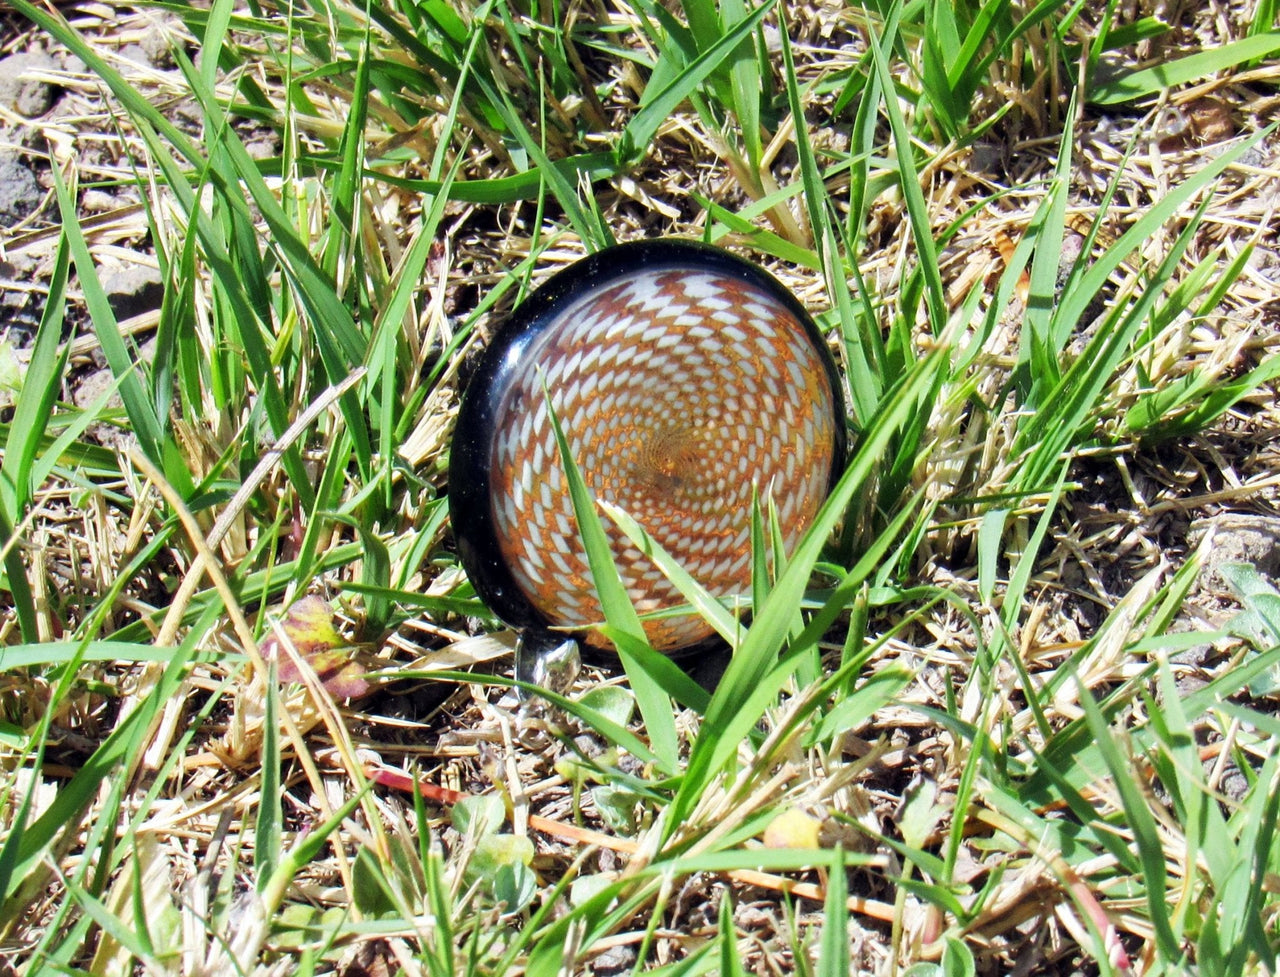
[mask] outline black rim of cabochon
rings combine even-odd
[[[501,557],[490,499],[490,465],[498,404],[512,374],[518,368],[525,353],[547,327],[553,324],[563,309],[589,290],[641,272],[674,267],[725,273],[763,289],[781,303],[799,320],[825,366],[836,410],[830,491],[844,470],[846,446],[844,394],[832,355],[811,316],[787,288],[761,267],[714,246],[690,240],[654,239],[614,245],[581,259],[556,274],[532,293],[500,323],[462,397],[449,457],[449,507],[459,558],[478,596],[507,626],[545,629],[552,626],[525,596]]]

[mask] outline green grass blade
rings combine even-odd
[[[744,41],[749,42],[750,36],[776,4],[778,0],[767,0],[727,31],[709,48],[703,52],[663,89],[650,96],[646,93],[644,103],[627,124],[621,136],[617,149],[617,158],[622,163],[635,163],[642,157],[653,140],[660,126],[665,123],[680,103],[690,97],[701,83],[722,65]]]
[[[897,100],[896,87],[877,38],[873,37],[870,49],[881,89],[885,93],[884,106],[891,128],[900,188],[906,207],[918,258],[918,270],[922,274],[925,286],[925,296],[931,328],[935,336],[941,335],[948,319],[946,302],[928,208],[924,198],[915,161],[911,134]]]
[[[158,465],[164,465],[165,429],[144,389],[136,361],[119,330],[116,318],[110,307],[79,224],[74,202],[59,169],[56,165],[51,170],[64,233],[97,337],[109,367],[120,382],[120,392],[134,432],[143,451]]]
[[[605,619],[615,632],[633,640],[617,645],[654,751],[668,774],[678,770],[678,738],[668,694],[646,668],[645,654],[634,654],[637,649],[649,649],[645,632],[616,567],[607,535],[596,509],[596,503],[574,459],[572,450],[548,393],[547,406],[570,493],[579,532]]]
[[[884,380],[877,365],[882,359],[882,349],[876,333],[873,340],[867,334],[874,331],[860,328],[862,318],[854,308],[844,262],[840,256],[828,206],[828,197],[810,140],[790,42],[785,33],[780,36],[783,58],[783,76],[789,107],[796,126],[795,138],[808,221],[829,294],[834,300],[839,316],[849,375],[847,386],[854,416],[862,422],[873,416],[884,386]]]
[[[703,618],[709,624],[731,645],[736,644],[742,629],[742,623],[725,608],[721,601],[714,597],[633,518],[624,510],[613,504],[601,501],[599,507],[643,554],[654,562],[667,578]]]
[[[254,866],[260,894],[276,869],[282,856],[283,840],[282,822],[283,816],[281,782],[280,725],[277,714],[280,707],[280,690],[278,678],[278,662],[272,660],[267,677],[265,699],[263,706],[259,799],[254,834]],[[289,639],[280,635],[281,646]]]
[[[18,523],[32,499],[33,490],[39,483],[33,479],[33,465],[53,411],[70,353],[70,337],[59,352],[65,305],[64,299],[69,261],[69,243],[64,233],[60,238],[50,279],[47,299],[32,351],[30,362],[14,407],[13,416],[4,445],[3,459],[0,463],[0,500],[12,525]]]
[[[1280,32],[1270,31],[1205,49],[1189,55],[1125,74],[1096,85],[1088,98],[1093,104],[1102,105],[1131,101],[1162,92],[1211,75],[1229,71],[1253,60],[1270,57],[1280,50]]]
[[[756,57],[756,48],[751,35],[740,42],[734,51],[729,71],[732,96],[732,107],[738,123],[739,132],[746,151],[746,161],[753,175],[760,171],[763,153],[760,117],[760,102],[767,94],[764,89],[765,77],[760,63]],[[748,16],[749,10],[743,0],[720,0],[720,20],[725,31],[731,31]]]
[[[1149,917],[1155,931],[1156,944],[1165,960],[1170,963],[1181,961],[1182,955],[1178,940],[1171,926],[1167,896],[1168,883],[1164,852],[1154,819],[1136,784],[1135,772],[1125,761],[1109,727],[1098,708],[1097,702],[1083,683],[1078,683],[1078,695],[1088,726],[1111,775],[1111,780],[1119,792],[1127,824],[1133,832],[1136,847],[1143,870],[1143,879]]]
[[[7,887],[0,890],[0,905],[8,901],[22,881],[44,860],[51,845],[60,832],[77,830],[83,813],[99,791],[103,782],[114,775],[128,758],[141,756],[139,740],[149,723],[171,696],[176,695],[194,651],[192,638],[177,654],[171,657],[164,672],[148,697],[120,721],[72,778],[63,785],[48,808],[26,828],[17,851],[9,863],[9,879]],[[74,669],[66,669],[62,684],[70,684],[74,679]]]

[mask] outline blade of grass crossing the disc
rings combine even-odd
[[[678,739],[668,693],[653,674],[653,658],[668,659],[649,647],[643,627],[618,572],[604,528],[596,511],[596,504],[574,459],[572,450],[547,391],[546,403],[564,470],[581,539],[605,619],[614,630],[634,640],[618,650],[632,687],[654,751],[668,773],[674,773],[678,765]]]
[[[665,576],[705,621],[709,624],[731,645],[739,638],[741,623],[712,595],[633,518],[622,507],[600,500],[597,505],[644,555],[655,563]]]
[[[892,437],[910,415],[922,390],[933,381],[946,363],[939,348],[921,360],[908,378],[885,402],[847,469],[792,554],[789,563],[763,604],[756,607],[752,624],[713,694],[700,735],[694,744],[683,781],[672,805],[673,824],[677,824],[693,809],[710,779],[716,776],[733,755],[759,717],[750,710],[743,710],[742,704],[763,691],[769,701],[788,676],[772,674],[768,690],[763,686],[787,637],[795,607],[799,605],[824,544],[854,497],[878,464]]]

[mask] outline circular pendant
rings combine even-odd
[[[767,515],[772,505],[788,553],[809,526],[843,468],[845,444],[844,406],[835,364],[817,328],[795,297],[764,270],[717,248],[686,241],[658,240],[617,245],[587,257],[549,279],[500,325],[463,397],[450,456],[450,511],[461,561],[480,598],[511,626],[577,630],[596,649],[612,647],[590,628],[603,618],[582,544],[550,415],[561,422],[574,461],[593,495],[626,511],[703,586],[720,599],[751,593],[753,498]],[[650,614],[687,603],[662,572],[605,516],[614,561],[654,648],[672,654],[699,644],[713,632],[697,613]]]

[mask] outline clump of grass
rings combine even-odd
[[[48,302],[2,441],[0,533],[6,591],[0,919],[25,971],[335,972],[355,965],[434,974],[580,971],[609,953],[635,969],[899,973],[1052,972],[1065,960],[1105,973],[1259,972],[1275,963],[1276,762],[1270,715],[1279,642],[1271,584],[1243,568],[1232,572],[1242,616],[1191,624],[1202,552],[1120,566],[1119,549],[1150,540],[1156,513],[1221,501],[1216,473],[1250,460],[1202,445],[1272,399],[1275,288],[1255,260],[1276,241],[1258,191],[1273,132],[1166,152],[1142,129],[1153,99],[1230,98],[1246,120],[1254,93],[1231,77],[1266,78],[1277,40],[1263,7],[1199,54],[1164,48],[1167,25],[1062,5],[874,4],[826,14],[769,3],[544,8],[479,3],[159,6],[179,38],[165,84],[181,92],[191,130],[149,98],[151,82],[108,55],[111,37],[17,0],[18,12],[84,62],[113,114],[166,286],[147,357],[113,312],[98,275],[75,159],[53,152]],[[469,633],[491,617],[470,592],[447,545],[445,447],[466,356],[492,320],[550,268],[623,237],[690,234],[745,249],[778,271],[820,314],[847,380],[855,454],[813,529],[777,566],[758,558],[749,627],[704,594],[625,512],[593,501],[564,446],[578,517],[625,676],[549,692],[519,711],[485,663],[505,648]],[[612,571],[602,518],[657,552],[658,565],[734,646],[733,662],[711,693],[651,649]],[[340,709],[284,608],[315,592],[334,602],[323,653],[351,641],[350,662],[380,693]],[[73,407],[76,340],[91,340],[114,379],[90,408]],[[92,551],[56,521],[69,508],[96,513]],[[248,125],[273,127],[280,151],[255,159],[241,136]],[[129,436],[114,452],[86,435],[107,420]],[[1197,484],[1163,467],[1172,451],[1209,473]],[[772,530],[764,512],[754,526],[760,555]],[[278,682],[284,654],[302,683]]]

